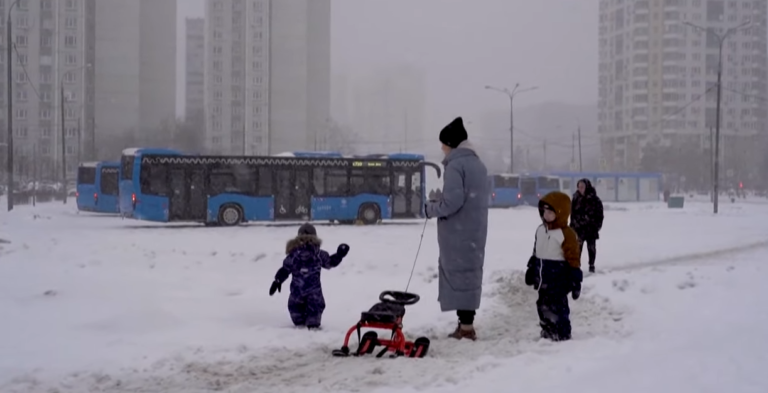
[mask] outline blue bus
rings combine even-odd
[[[563,182],[560,177],[546,174],[525,174],[520,176],[520,193],[522,201],[527,205],[538,206],[538,202],[541,197],[552,191],[563,191]]]
[[[83,211],[106,213],[119,213],[119,178],[120,164],[117,162],[86,162],[79,165],[77,174],[76,195],[76,201],[78,210]]]
[[[183,154],[175,150],[165,149],[143,148],[130,148],[123,150],[121,155],[120,168],[119,191],[119,213],[125,217],[132,217],[134,210],[138,203],[136,190],[138,186],[138,182],[133,180],[139,178],[138,165],[134,164],[140,161],[142,154],[159,154],[169,156],[178,156]]]
[[[497,174],[488,176],[489,190],[491,190],[489,205],[491,207],[505,208],[518,206],[518,205],[522,204],[522,195],[520,189],[520,175],[516,174]]]
[[[322,220],[352,223],[374,224],[384,219],[399,219],[424,217],[423,207],[426,200],[425,173],[427,166],[433,167],[440,177],[440,167],[425,161],[423,156],[399,154],[367,159],[331,156],[320,152],[317,157],[305,152],[292,156],[285,154],[269,157],[247,156],[193,156],[147,149],[132,149],[124,152],[121,162],[124,179],[121,183],[121,211],[126,217],[161,222],[201,222],[211,225],[233,226],[244,222],[285,220],[292,221],[315,221]]]

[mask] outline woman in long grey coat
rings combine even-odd
[[[476,311],[480,306],[482,291],[483,269],[487,233],[488,207],[487,169],[469,142],[462,118],[458,117],[442,130],[439,137],[445,157],[443,164],[445,168],[443,192],[439,200],[430,202],[424,207],[428,218],[438,218],[437,226],[439,250],[439,300],[443,312],[456,310],[459,321],[457,328],[449,337],[458,339],[465,338],[476,340],[476,334],[473,324]]]

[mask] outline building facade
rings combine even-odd
[[[204,70],[205,72],[205,22],[203,18],[188,18],[186,21],[186,40],[185,45],[186,49],[185,62],[185,119],[188,121],[195,119],[201,118],[204,111],[205,105]]]
[[[96,20],[95,37],[96,59],[95,69],[96,85],[95,102],[96,122],[96,141],[99,159],[116,159],[123,148],[130,146],[166,146],[168,137],[162,131],[171,126],[176,114],[176,0],[96,0]]]
[[[721,158],[727,177],[749,177],[755,164],[757,140],[765,137],[767,124],[765,98],[768,94],[768,80],[766,18],[766,2],[762,0],[653,0],[600,0],[599,23],[599,133],[601,137],[603,169],[620,170],[637,170],[643,168],[643,156],[652,148],[667,148],[667,151],[701,151],[701,166],[709,169],[713,130],[716,124],[717,84],[720,40],[714,35],[693,27],[687,23],[714,30],[721,34],[732,28],[741,27],[729,34],[724,42],[722,56]]]
[[[71,175],[76,167],[78,160],[92,157],[92,146],[89,142],[93,134],[94,100],[94,72],[95,52],[93,46],[93,37],[95,0],[21,0],[11,9],[12,37],[13,47],[12,54],[14,165],[16,174],[22,179],[43,178],[51,180],[61,179],[63,167]],[[3,143],[7,143],[7,110],[3,110],[0,116]],[[0,105],[7,109],[7,87],[4,79],[1,84]],[[3,48],[1,67],[4,76],[7,71],[6,42],[4,38],[0,44]],[[0,15],[8,15],[10,1],[0,2]],[[3,161],[6,155],[5,149],[0,149]]]
[[[318,134],[330,127],[330,0],[271,1],[267,0],[206,0],[205,32],[206,36],[205,95],[206,147],[209,152],[217,154],[273,154],[285,151],[310,149]]]

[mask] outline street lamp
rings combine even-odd
[[[13,145],[13,116],[12,101],[13,97],[12,62],[12,47],[13,43],[12,36],[12,31],[11,12],[14,6],[17,6],[20,0],[15,0],[8,8],[6,36],[6,53],[7,75],[7,153],[7,172],[8,170],[7,181],[8,194],[7,201],[7,210],[10,211],[13,209],[13,180],[14,168]]]
[[[686,25],[702,31],[715,37],[719,40],[719,53],[717,75],[717,95],[716,114],[715,137],[714,169],[713,192],[713,210],[714,214],[718,214],[719,194],[719,168],[720,164],[719,157],[721,110],[721,91],[722,69],[722,62],[723,46],[725,41],[729,35],[744,27],[748,26],[752,22],[748,21],[736,26],[728,29],[722,34],[718,34],[714,28],[706,28],[687,22],[682,23]]]
[[[63,204],[67,204],[67,181],[66,176],[67,172],[66,165],[66,138],[65,115],[65,105],[64,82],[63,78],[60,77],[60,107],[61,115],[60,113],[61,129],[61,152],[62,156],[61,160],[62,170],[61,174],[62,176],[62,182],[64,189]],[[92,67],[90,63],[81,66],[62,71],[62,75],[69,73]]]
[[[531,91],[539,89],[536,87],[525,88],[518,91],[520,84],[516,83],[515,87],[511,90],[507,88],[500,88],[488,85],[486,85],[484,89],[496,91],[504,94],[508,96],[510,101],[510,163],[509,168],[510,173],[514,173],[514,132],[513,109],[514,97],[518,94]]]

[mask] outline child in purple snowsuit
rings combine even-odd
[[[317,237],[316,229],[308,223],[301,226],[296,237],[288,241],[286,247],[286,256],[283,262],[283,266],[277,272],[269,292],[271,297],[276,291],[280,292],[282,283],[291,275],[290,293],[288,301],[288,311],[293,322],[297,327],[304,326],[310,329],[315,329],[320,327],[322,315],[326,305],[322,291],[320,278],[321,268],[330,269],[339,265],[344,257],[348,254],[349,246],[345,244],[339,245],[336,254],[331,255],[320,248],[323,241]]]

